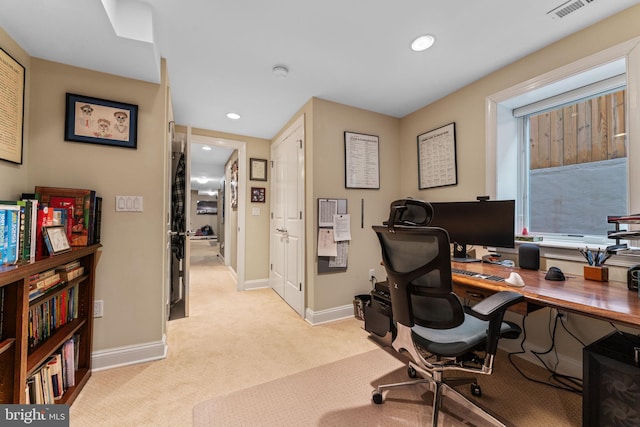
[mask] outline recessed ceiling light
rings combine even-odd
[[[423,51],[429,48],[434,44],[435,40],[434,36],[428,35],[424,35],[417,38],[413,41],[411,45],[411,49],[417,52],[422,51]]]
[[[236,120],[240,119],[240,115],[239,114],[230,112],[226,114],[226,117],[230,118],[228,119]]]
[[[202,148],[203,150],[208,151],[212,149],[210,146],[203,146]]]

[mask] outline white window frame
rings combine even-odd
[[[485,102],[486,162],[486,193],[494,199],[512,198],[517,200],[518,190],[526,181],[526,172],[517,166],[521,150],[515,142],[522,133],[522,122],[513,116],[513,109],[530,102],[538,101],[542,96],[525,101],[527,97],[550,88],[557,92],[557,87],[581,74],[591,74],[601,72],[605,65],[623,62],[627,78],[627,95],[626,102],[628,151],[627,156],[629,164],[628,172],[629,186],[628,200],[630,213],[640,213],[640,168],[632,166],[640,164],[640,48],[640,36],[612,47],[488,96]],[[544,256],[581,261],[581,255],[574,249],[585,244],[584,239],[572,240],[568,238],[562,241],[543,241],[540,245]],[[518,231],[522,227],[524,203],[518,199],[516,206],[516,226]],[[637,263],[637,257],[633,256],[627,262],[619,257],[621,264]]]

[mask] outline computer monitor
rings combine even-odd
[[[489,200],[485,201],[453,202],[430,202],[434,211],[432,220],[428,226],[444,228],[448,232],[450,241],[454,246],[453,260],[461,262],[471,262],[480,260],[467,257],[467,245],[475,245],[495,247],[504,247],[513,248],[515,237],[515,200]]]

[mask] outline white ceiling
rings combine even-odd
[[[151,82],[160,82],[160,57],[167,60],[176,123],[206,129],[270,139],[312,96],[396,117],[402,117],[498,69],[568,35],[640,2],[636,0],[406,0],[397,1],[379,0],[146,0],[0,0],[0,26],[31,56]],[[426,52],[415,53],[408,48],[414,37],[427,33],[435,36],[436,44]],[[550,10],[578,2],[584,5],[561,19],[552,19]],[[272,67],[285,64],[290,71],[285,79],[273,75]],[[224,117],[227,112],[238,112],[242,119],[234,121]]]

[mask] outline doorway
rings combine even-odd
[[[223,180],[219,187],[217,199],[217,217],[216,236],[222,236],[222,242],[218,239],[218,250],[225,265],[231,266],[236,279],[238,290],[244,290],[245,272],[245,234],[246,200],[244,191],[239,192],[237,198],[237,210],[230,209],[230,196],[229,198],[231,181],[224,176]],[[192,154],[191,166],[195,174],[198,167],[194,162],[198,155],[193,151],[200,150],[204,147],[211,147],[213,152],[216,148],[224,148],[228,151],[222,150],[222,155],[227,156],[230,151],[237,152],[237,162],[241,165],[246,164],[246,142],[195,134],[191,133],[190,138]],[[240,189],[246,188],[246,167],[238,169],[237,184]],[[231,211],[236,217],[234,221],[230,220]],[[194,177],[192,172],[192,178],[196,179],[199,177]]]

